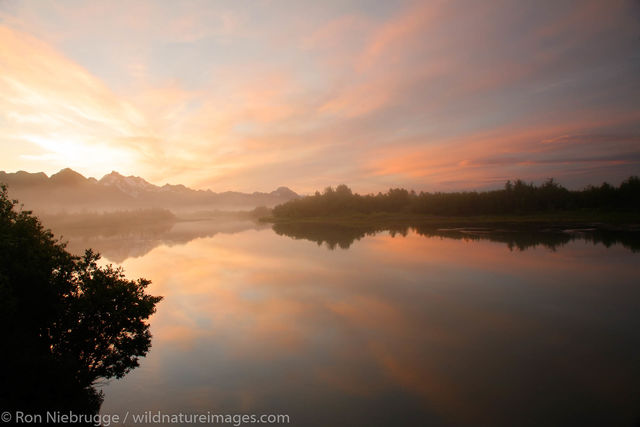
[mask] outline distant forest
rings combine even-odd
[[[511,215],[581,210],[640,212],[640,178],[633,176],[624,181],[617,187],[604,183],[599,186],[589,186],[582,190],[568,190],[551,178],[539,186],[519,180],[506,182],[504,189],[480,192],[473,191],[465,192],[441,193],[416,192],[398,188],[391,189],[385,193],[363,195],[355,194],[345,185],[326,188],[323,193],[316,192],[315,195],[289,201],[273,208],[273,216],[277,218],[297,218],[382,213],[403,213],[446,216],[500,215],[507,214]]]

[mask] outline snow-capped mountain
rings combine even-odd
[[[138,197],[146,192],[153,192],[158,191],[161,187],[156,186],[137,176],[124,176],[114,170],[111,173],[106,175],[97,182],[102,185],[115,187],[124,193],[136,198]]]
[[[269,193],[256,192],[251,194],[230,191],[217,193],[207,190],[195,190],[180,184],[176,185],[168,184],[156,186],[137,176],[124,176],[114,171],[97,180],[93,178],[88,178],[68,168],[49,177],[43,173],[30,173],[22,171],[11,173],[0,171],[0,183],[8,184],[10,196],[19,199],[27,208],[42,211],[112,210],[135,209],[154,207],[171,209],[175,211],[194,210],[243,210],[263,206],[271,207],[300,196],[285,186]]]

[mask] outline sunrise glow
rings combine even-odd
[[[344,181],[359,191],[379,191],[394,186],[433,190],[494,187],[515,176],[536,181],[553,176],[572,188],[604,180],[616,183],[639,170],[640,160],[640,65],[637,46],[639,34],[637,2],[615,1],[584,1],[579,8],[570,3],[450,2],[369,2],[365,8],[357,2],[323,2],[304,6],[298,2],[201,2],[138,1],[133,3],[66,1],[8,1],[0,3],[0,170],[54,173],[65,166],[96,178],[113,170],[141,176],[156,184],[171,182],[206,189],[255,191],[287,185],[303,193]]]

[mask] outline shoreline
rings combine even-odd
[[[408,227],[415,226],[446,230],[461,229],[483,231],[506,231],[573,232],[605,231],[628,232],[640,232],[640,214],[625,212],[557,212],[553,213],[518,215],[456,216],[428,216],[416,214],[392,214],[382,213],[363,215],[334,216],[294,218],[270,217],[261,217],[259,221],[276,225],[308,225],[331,226],[346,228],[365,228]]]

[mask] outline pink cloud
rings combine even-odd
[[[514,172],[536,177],[555,172],[553,164],[576,155],[575,168],[634,163],[633,143],[617,139],[613,157],[607,160],[589,134],[634,135],[635,108],[629,95],[637,91],[637,79],[630,78],[625,41],[634,33],[623,1],[604,4],[592,0],[579,7],[536,8],[502,1],[486,2],[412,2],[372,13],[358,9],[288,19],[287,11],[256,6],[256,11],[232,7],[163,6],[154,2],[140,2],[125,15],[110,3],[96,3],[64,13],[54,4],[38,9],[27,4],[3,15],[3,77],[0,97],[7,126],[0,131],[0,144],[36,144],[21,157],[13,149],[1,168],[53,171],[67,165],[89,174],[101,167],[141,175],[160,185],[166,181],[224,189],[267,190],[286,183],[304,192],[345,181],[370,192],[392,185],[422,187],[450,183],[479,186],[513,177]],[[571,136],[561,148],[544,148],[540,141],[561,139],[562,134]],[[111,164],[86,166],[81,157],[110,159]],[[611,128],[618,118],[621,129]],[[253,14],[268,14],[269,20]]]

